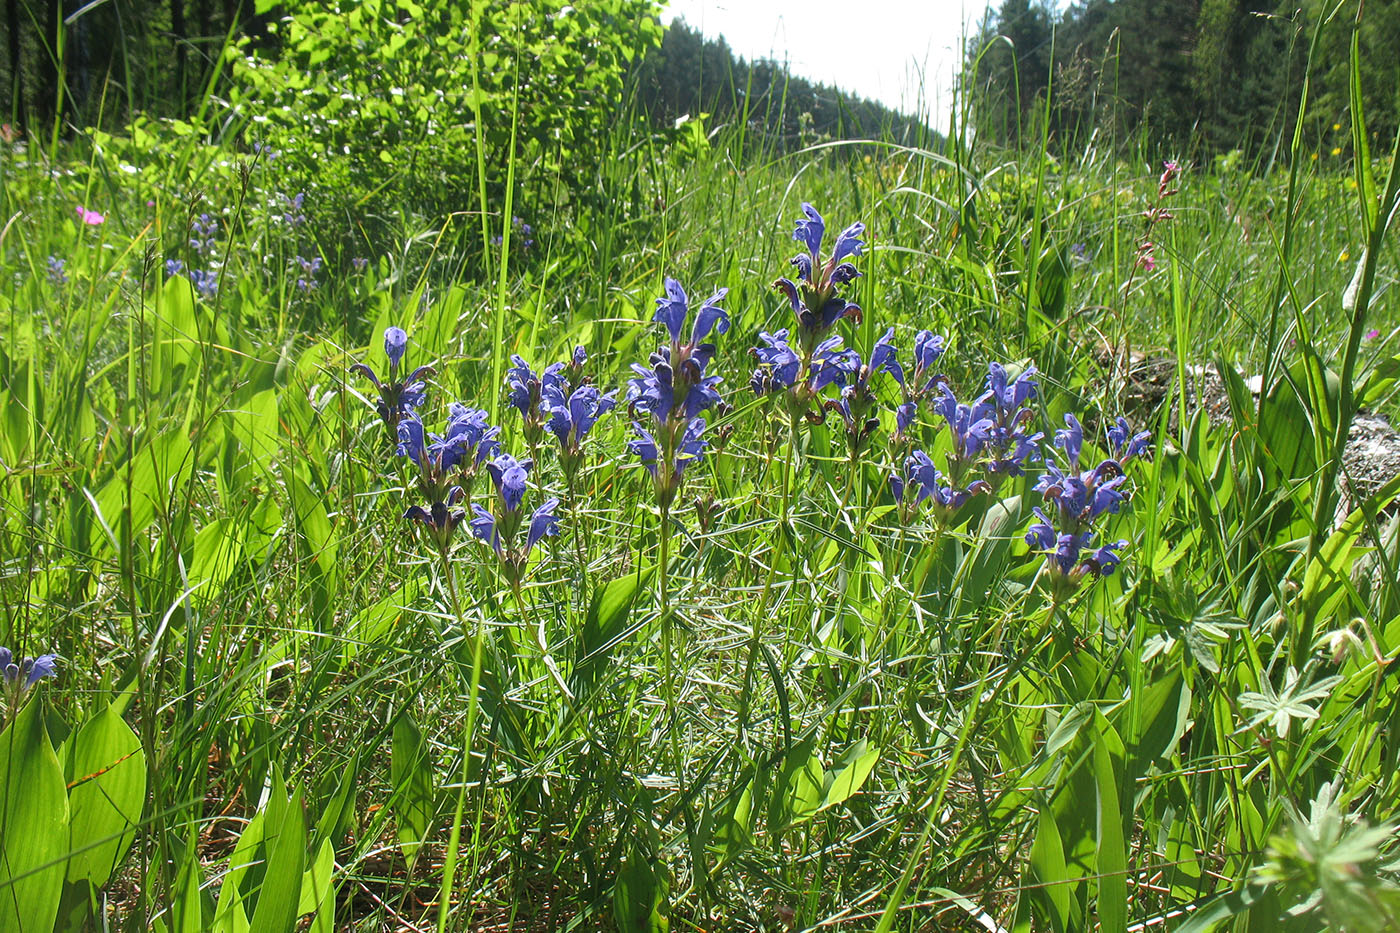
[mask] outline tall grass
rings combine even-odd
[[[619,130],[598,172],[596,211],[530,178],[533,247],[511,241],[510,214],[441,218],[408,220],[396,241],[365,243],[363,273],[313,200],[301,225],[282,217],[295,181],[235,140],[152,123],[131,139],[80,135],[54,149],[14,147],[3,161],[4,340],[0,356],[4,568],[0,646],[63,655],[61,675],[7,717],[5,786],[0,917],[16,918],[58,889],[65,928],[289,929],[306,914],[313,929],[594,929],[1244,929],[1317,899],[1287,925],[1371,930],[1397,909],[1386,869],[1398,793],[1389,663],[1400,639],[1394,480],[1368,495],[1347,492],[1340,453],[1353,409],[1394,410],[1394,153],[1353,161],[1296,149],[1289,168],[1248,172],[1229,156],[1186,167],[1159,238],[1159,271],[1132,274],[1142,214],[1157,200],[1158,156],[1092,147],[1072,160],[978,146],[955,117],[945,152],[880,141],[823,144],[784,156],[728,125],[684,146]],[[837,226],[861,218],[873,242],[852,289],[864,318],[839,327],[864,355],[889,325],[905,357],[921,327],[949,338],[942,367],[961,398],[979,393],[988,361],[1037,365],[1037,419],[1051,431],[1077,411],[1096,440],[1121,409],[1154,432],[1156,452],[1104,534],[1129,540],[1123,567],[1067,600],[1049,600],[1024,540],[1035,476],[1012,482],[947,528],[897,522],[885,480],[896,464],[888,410],[868,453],[851,466],[837,416],[795,432],[744,389],[759,332],[789,326],[790,311],[767,284],[786,270],[792,221],[805,199]],[[665,274],[685,281],[695,299],[726,286],[732,323],[709,370],[725,377],[727,440],[688,474],[685,495],[658,515],[648,474],[627,453],[624,411],[601,420],[555,537],[515,592],[498,573],[491,550],[465,537],[445,563],[402,516],[416,496],[351,363],[387,368],[378,335],[392,323],[411,332],[408,364],[435,366],[424,421],[440,425],[451,399],[497,412],[506,451],[536,458],[531,502],[566,490],[550,436],[531,446],[499,383],[511,352],[539,368],[586,346],[595,383],[615,389],[663,338],[649,320]],[[55,780],[69,802],[57,843],[21,817]],[[202,296],[166,259],[219,272],[217,293]],[[192,217],[218,218],[212,261],[189,244]],[[919,443],[942,454],[948,432],[925,410]],[[506,235],[484,275],[478,257],[492,230]],[[293,256],[324,260],[311,289]],[[105,213],[102,225],[79,223],[77,205]]]

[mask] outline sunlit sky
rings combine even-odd
[[[921,106],[939,122],[952,103],[951,92],[964,36],[973,30],[987,8],[984,0],[746,0],[672,0],[666,6],[662,22],[669,23],[678,16],[710,38],[724,36],[734,53],[747,60],[770,58],[787,64],[793,74],[911,113]]]

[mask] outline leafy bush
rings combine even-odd
[[[479,198],[476,130],[481,128],[488,201],[499,207],[514,133],[517,165],[557,176],[568,191],[579,191],[595,172],[621,97],[627,67],[662,35],[653,0],[606,0],[577,7],[560,0],[508,0],[471,5],[407,0],[339,0],[331,5],[311,2],[288,5],[288,16],[271,26],[271,47],[247,37],[228,50],[236,86],[235,107],[254,115],[249,140],[271,145],[320,202],[333,198],[347,221],[381,214],[381,206],[432,216],[473,208]]]

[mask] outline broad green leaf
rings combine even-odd
[[[1035,896],[1048,906],[1053,930],[1062,933],[1070,928],[1072,896],[1075,886],[1067,869],[1063,843],[1055,821],[1048,808],[1043,808],[1038,816],[1036,838],[1030,849],[1029,856],[1032,878],[1039,886],[1035,891]]]
[[[1101,933],[1122,933],[1127,927],[1127,852],[1119,793],[1123,755],[1123,744],[1110,724],[1100,713],[1095,718],[1092,758],[1097,805],[1097,839],[1096,868],[1098,875],[1097,910]]]
[[[413,863],[421,845],[427,835],[434,815],[432,781],[432,761],[425,741],[412,717],[405,711],[396,719],[392,732],[391,767],[391,781],[394,789],[393,810],[397,825],[397,836],[406,860]]]
[[[30,700],[0,736],[0,893],[0,930],[17,933],[50,933],[54,925],[64,882],[64,857],[68,850],[68,802],[63,773],[48,736],[38,700]]]
[[[105,885],[131,845],[144,806],[147,774],[145,757],[139,739],[111,705],[107,705],[65,743],[64,766],[70,789],[70,858],[67,870],[67,881],[87,880],[97,887]]]
[[[657,877],[662,867],[634,849],[619,869],[613,888],[613,911],[618,930],[622,933],[667,933],[670,927],[666,911],[666,885],[663,878]]]
[[[279,450],[278,407],[276,390],[266,388],[240,403],[236,403],[228,413],[231,434],[247,454],[253,465],[261,472],[269,469]]]
[[[266,811],[260,810],[252,818],[242,832],[231,856],[221,886],[210,933],[249,933],[249,923],[240,888],[244,878],[252,867],[258,863],[260,849],[262,844]]]
[[[306,846],[306,831],[304,807],[301,791],[297,790],[289,799],[283,797],[278,807],[269,802],[267,832],[262,845],[266,860],[262,886],[258,892],[256,905],[248,933],[291,933],[297,919]],[[279,786],[274,786],[272,795],[286,794]]]
[[[217,518],[205,525],[195,536],[194,553],[188,572],[188,582],[193,600],[204,605],[221,600],[223,586],[236,570],[243,556],[242,542],[245,530],[231,518]]]
[[[319,847],[315,859],[303,874],[297,911],[298,916],[315,913],[316,917],[312,922],[312,930],[332,931],[334,927],[334,899],[332,882],[334,867],[334,847],[327,838]]]
[[[570,677],[570,687],[576,696],[584,696],[601,671],[605,669],[614,649],[626,630],[628,616],[638,594],[645,591],[654,575],[655,567],[646,567],[610,581],[595,591],[579,638]]]
[[[840,804],[858,792],[869,776],[879,758],[879,747],[869,747],[865,739],[858,741],[847,750],[827,774],[825,787],[818,811]]]

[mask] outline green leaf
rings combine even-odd
[[[214,918],[210,933],[249,933],[249,924],[240,887],[244,878],[258,861],[258,851],[262,843],[266,811],[260,810],[251,819],[240,836],[231,856],[221,885]]]
[[[605,668],[617,645],[624,636],[630,611],[639,593],[645,592],[655,572],[655,567],[642,568],[611,581],[595,591],[579,638],[569,680],[570,689],[577,696],[584,696],[599,674]]]
[[[306,830],[304,808],[301,791],[297,790],[289,799],[283,797],[276,807],[270,800],[268,809],[269,831],[264,841],[266,863],[262,883],[248,933],[291,933],[297,918],[306,845]],[[284,792],[277,781],[273,789],[274,799]]]
[[[397,824],[397,836],[406,860],[412,863],[428,833],[433,816],[432,763],[425,741],[412,717],[405,711],[395,721],[392,733],[391,768],[391,781],[394,789],[393,810]]]
[[[139,739],[111,705],[107,705],[81,728],[64,746],[64,763],[67,780],[71,786],[69,835],[71,856],[67,870],[67,881],[87,880],[97,887],[105,885],[131,845],[144,806],[147,774],[145,757]]]
[[[825,788],[818,811],[840,804],[858,792],[871,773],[879,758],[879,747],[869,747],[863,738],[852,745],[833,766],[827,776]]]
[[[1049,808],[1041,808],[1037,823],[1037,834],[1029,854],[1031,876],[1040,887],[1033,889],[1037,898],[1041,899],[1049,908],[1054,932],[1061,933],[1068,929],[1071,921],[1071,896],[1075,886],[1070,883],[1071,877],[1067,869],[1063,843],[1054,818]]]
[[[68,801],[62,770],[52,748],[37,701],[29,702],[0,736],[0,893],[0,930],[18,933],[50,933],[56,920],[64,877],[64,856],[68,850]]]
[[[1095,732],[1092,757],[1097,805],[1097,842],[1096,865],[1099,885],[1097,907],[1101,933],[1121,933],[1127,926],[1127,858],[1119,791],[1123,745],[1113,728],[1100,713],[1095,718]]]
[[[613,888],[613,907],[615,920],[620,933],[668,933],[670,920],[666,915],[666,885],[663,877],[659,877],[660,867],[634,849],[619,869]]]

